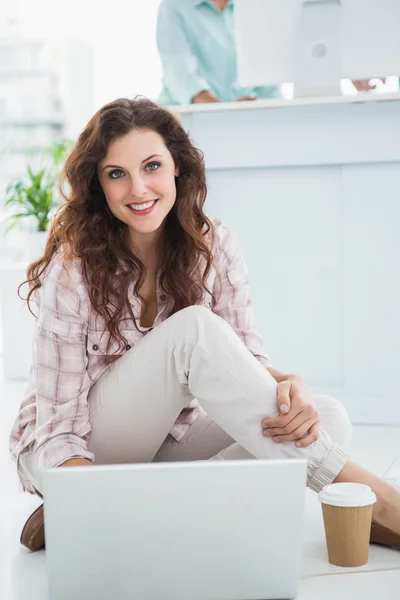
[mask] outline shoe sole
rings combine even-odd
[[[373,522],[371,528],[371,533],[370,542],[376,544],[383,545],[400,550],[400,536],[392,531]]]
[[[44,525],[44,515],[43,504],[37,508],[27,520],[21,533],[20,540],[21,544],[28,548],[30,551],[35,552],[45,548]]]

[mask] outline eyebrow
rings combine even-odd
[[[161,157],[161,155],[157,154],[152,154],[141,162],[141,164],[142,164],[146,162],[155,157]],[[111,164],[104,166],[102,170],[104,170],[107,168],[117,168],[121,169],[123,168],[118,165],[114,165]]]

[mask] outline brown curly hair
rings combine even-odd
[[[213,296],[204,284],[213,264],[214,229],[212,224],[203,211],[207,190],[203,155],[192,143],[188,134],[172,114],[146,98],[125,99],[121,98],[105,105],[92,117],[69,154],[60,177],[60,192],[65,201],[58,210],[53,220],[44,255],[29,266],[27,271],[28,295],[26,299],[31,312],[32,295],[41,287],[45,271],[56,252],[63,249],[68,260],[78,257],[92,307],[104,320],[110,335],[108,344],[117,341],[120,349],[127,342],[118,329],[122,321],[131,318],[138,329],[128,296],[128,289],[133,285],[134,294],[147,306],[139,291],[146,278],[146,266],[133,252],[129,243],[128,226],[113,215],[109,209],[97,175],[97,165],[106,154],[108,146],[111,141],[136,129],[153,130],[161,136],[173,159],[179,175],[176,179],[176,201],[166,218],[165,227],[165,246],[162,251],[163,262],[160,271],[160,286],[169,300],[168,317],[186,307],[199,303],[205,290]],[[211,246],[204,238],[211,230]],[[199,271],[201,263],[205,265],[203,272]]]

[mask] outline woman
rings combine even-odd
[[[308,461],[308,486],[317,492],[332,481],[355,481],[371,485],[377,496],[372,540],[400,543],[400,492],[349,460],[342,446],[349,440],[351,427],[346,413],[338,401],[324,396],[311,397],[304,379],[274,370],[262,348],[262,341],[255,326],[245,265],[238,245],[231,231],[219,219],[209,219],[202,209],[207,195],[203,158],[175,117],[147,99],[120,99],[101,108],[86,126],[66,162],[61,183],[66,199],[54,220],[44,256],[28,267],[29,301],[36,301],[38,321],[29,387],[12,430],[10,444],[24,490],[41,495],[43,470],[51,467],[102,464],[209,459],[306,457]],[[28,519],[20,539],[32,551],[44,547],[43,511],[41,507]]]
[[[159,103],[167,105],[197,103],[226,102],[241,100],[253,100],[257,98],[280,98],[280,86],[248,87],[240,86],[237,81],[237,67],[233,0],[161,0],[157,21],[157,45],[163,70],[163,88],[158,99]]]

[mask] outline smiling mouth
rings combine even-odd
[[[134,203],[128,204],[127,207],[135,214],[139,214],[141,213],[146,214],[151,211],[158,201],[160,199],[156,199],[154,200],[153,200],[138,204]]]

